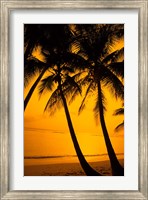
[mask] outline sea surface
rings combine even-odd
[[[24,164],[25,166],[34,165],[42,165],[49,164],[72,163],[77,163],[79,162],[77,156],[75,155],[57,155],[55,156],[31,156],[27,157],[27,155],[24,159]],[[102,161],[109,160],[109,158],[107,154],[100,154],[96,155],[85,155],[85,160],[86,158],[87,162],[97,162]],[[122,153],[118,153],[117,156],[118,159],[124,159],[124,154]]]

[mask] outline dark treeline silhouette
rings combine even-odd
[[[24,103],[24,108],[25,110],[35,89],[39,84],[39,95],[49,91],[52,93],[45,107],[46,110],[52,114],[57,110],[55,109],[63,106],[74,147],[80,163],[86,175],[92,176],[97,175],[97,176],[101,175],[100,173],[95,171],[87,162],[82,152],[78,143],[70,115],[67,103],[68,99],[71,103],[78,95],[82,93],[83,88],[87,88],[79,109],[79,113],[85,108],[86,100],[92,92],[97,94],[97,99],[94,108],[95,118],[100,118],[100,121],[107,149],[112,169],[112,175],[117,176],[124,176],[124,170],[117,158],[110,140],[104,117],[105,105],[105,101],[107,101],[103,93],[102,87],[106,86],[116,98],[121,98],[123,101],[124,95],[124,87],[122,81],[124,77],[124,64],[123,55],[124,49],[119,49],[111,53],[111,49],[119,39],[123,38],[124,32],[124,25],[112,25],[108,24],[98,25],[29,25],[25,25],[24,32],[25,37],[24,42],[25,46],[24,67],[24,74],[25,86],[28,84],[32,77],[37,76],[37,78],[26,96]],[[37,47],[41,47],[41,52],[44,57],[44,62],[43,62],[32,56],[32,53]],[[47,76],[43,78],[44,74]]]

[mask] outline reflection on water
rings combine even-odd
[[[63,156],[47,156],[25,157],[24,162],[25,166],[30,165],[42,165],[49,164],[66,163],[77,163],[79,162],[77,156],[75,155],[65,155]],[[100,155],[85,155],[86,160],[89,162],[96,162],[100,161],[109,160],[109,158],[107,154],[102,154]],[[117,157],[118,159],[122,159],[124,158],[124,154],[123,153],[119,153],[118,155],[117,153]]]

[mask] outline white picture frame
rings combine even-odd
[[[61,199],[147,199],[147,131],[147,73],[147,18],[147,1],[103,1],[90,1],[92,2],[84,1],[21,1],[17,0],[15,1],[1,0],[1,59],[1,103],[1,170],[1,198],[4,199]],[[10,16],[11,10],[28,9],[28,8],[33,9],[83,9],[87,10],[92,9],[130,9],[128,10],[136,9],[138,10],[139,24],[139,63],[138,67],[139,89],[138,98],[139,96],[139,123],[138,121],[139,128],[138,132],[139,153],[139,189],[136,191],[112,191],[86,190],[88,191],[81,190],[77,191],[67,190],[60,191],[56,190],[44,191],[45,190],[29,191],[22,190],[20,191],[10,191],[10,183],[9,170],[11,170],[10,161],[10,150],[9,146],[10,138],[9,134],[10,128],[10,123],[11,117],[9,114],[10,99],[9,66],[10,62],[9,57],[9,43],[10,45],[9,36],[10,32],[9,28],[10,22]]]

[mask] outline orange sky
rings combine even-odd
[[[55,113],[54,116],[51,116],[47,113],[43,113],[46,104],[50,94],[46,94],[39,99],[38,94],[38,90],[36,89],[26,109],[24,116],[24,156],[39,156],[62,155],[75,155],[75,151],[71,140],[63,107]],[[94,98],[90,98],[87,106],[85,110],[78,116],[78,110],[82,97],[78,97],[69,107],[70,112],[74,128],[81,148],[84,155],[87,155],[107,153],[101,128],[99,122],[97,125],[94,119],[93,109],[95,100]],[[114,131],[115,127],[123,121],[123,116],[113,116],[113,112],[118,108],[122,107],[122,102],[113,98],[109,92],[105,89],[105,95],[107,99],[107,111],[105,114],[105,119],[112,144],[114,149],[116,153],[124,153],[124,140],[123,129],[117,132]],[[25,87],[24,96],[25,97],[29,89],[36,78],[35,78],[26,89]],[[115,46],[116,49],[123,47],[123,40]],[[35,52],[35,56],[39,56],[39,52]]]

